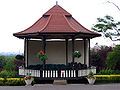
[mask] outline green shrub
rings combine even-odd
[[[21,86],[25,85],[25,83],[23,79],[21,78],[1,78],[0,81],[0,86]]]
[[[120,75],[95,75],[96,77],[96,83],[120,83]]]
[[[24,81],[16,80],[7,80],[4,84],[8,86],[18,86],[25,85]]]
[[[0,68],[4,68],[3,67],[5,63],[5,56],[0,56]]]
[[[113,50],[112,52],[108,53],[107,59],[106,63],[108,68],[110,69],[114,69],[119,70],[120,68],[120,45],[116,45],[116,46]]]
[[[1,55],[0,56],[0,60],[5,60],[5,56]]]
[[[16,71],[19,69],[16,70],[15,66],[18,66],[14,63],[15,59],[15,56],[0,56],[0,69],[1,73],[0,71],[0,77],[5,77],[3,78],[12,77],[18,76],[17,75],[18,72]]]
[[[112,47],[104,46],[99,46],[99,49],[93,48],[91,49],[90,54],[90,63],[92,66],[96,66],[97,70],[98,71],[102,69],[106,68],[106,59],[109,51],[110,53],[112,51]]]
[[[15,70],[14,60],[10,60],[6,61],[6,63],[3,68],[4,70],[11,71]]]
[[[0,72],[0,77],[5,78],[11,77],[15,77],[16,75],[16,71],[10,71],[4,70]]]
[[[101,71],[98,73],[96,74],[105,75],[116,74],[120,74],[120,70],[116,70],[107,69],[103,70],[99,70]]]

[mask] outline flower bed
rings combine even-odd
[[[96,78],[95,84],[101,84],[104,83],[102,84],[107,83],[120,83],[120,75],[96,75],[95,74]],[[0,86],[24,86],[25,84],[24,78],[0,78]],[[36,83],[35,81],[34,83]]]
[[[96,83],[120,83],[120,75],[95,75],[96,77]]]
[[[22,78],[0,78],[0,86],[24,86],[25,84],[24,79]]]

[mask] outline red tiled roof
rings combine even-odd
[[[73,18],[72,15],[65,10],[61,7],[58,5],[56,5],[54,6],[44,14],[43,15],[39,20],[30,27],[25,30],[14,34],[14,36],[20,37],[18,36],[22,35],[33,34],[37,33],[41,34],[39,33],[82,33],[86,34],[95,35],[94,37],[96,36],[100,36],[100,34],[98,34],[89,30],[84,27]]]

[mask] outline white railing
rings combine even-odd
[[[44,78],[48,78],[52,77],[55,78],[56,77],[57,79],[58,75],[58,71],[56,70],[42,70],[42,77]]]
[[[64,77],[62,78],[69,77],[76,77],[76,70],[61,70],[60,76],[61,78]]]
[[[19,75],[24,75],[24,76],[28,74],[26,73],[31,73],[31,76],[35,77],[50,78],[74,78],[83,76],[87,76],[91,70],[95,75],[96,73],[96,68],[93,68],[81,70],[33,70],[29,69],[19,68]]]
[[[39,77],[40,77],[40,73],[41,75],[40,70],[34,70],[21,68],[20,70],[19,68],[19,75],[24,75],[24,76],[28,74],[29,73],[32,75],[30,76]]]
[[[91,71],[94,73],[92,74],[96,74],[96,68],[90,68],[90,69],[78,70],[78,77],[85,76],[87,76],[90,72]]]

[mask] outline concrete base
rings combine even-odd
[[[56,85],[66,85],[67,84],[67,80],[54,80],[53,84]]]

